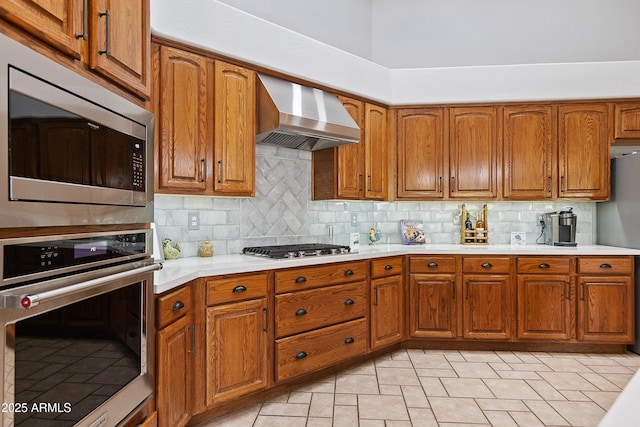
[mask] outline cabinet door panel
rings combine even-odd
[[[403,285],[402,276],[392,276],[384,278],[371,280],[371,316],[370,320],[371,330],[371,348],[376,349],[402,340],[403,321],[402,289]]]
[[[552,115],[552,107],[547,106],[526,107],[505,107],[504,111],[503,142],[504,157],[503,166],[503,194],[505,198],[534,200],[552,198],[554,156],[554,133]]]
[[[599,199],[607,199],[609,195],[609,181],[610,169],[608,134],[608,124],[609,108],[608,104],[585,104],[581,105],[569,105],[559,106],[558,117],[560,188],[560,197],[569,197]]]
[[[267,384],[267,363],[268,359],[267,344],[267,306],[265,298],[243,302],[211,307],[207,308],[207,392],[207,405],[230,400],[250,392],[264,388]]]
[[[365,198],[373,200],[385,200],[387,197],[387,166],[388,162],[387,147],[387,111],[385,108],[366,103],[365,108],[365,171],[366,183]]]
[[[150,83],[150,71],[149,67],[150,59],[150,0],[92,0],[91,5],[92,17],[89,41],[89,66],[105,76],[135,91],[142,96],[148,96]],[[109,15],[100,15],[108,12]]]
[[[204,192],[207,187],[206,183],[207,167],[209,167],[207,146],[212,139],[207,120],[208,103],[213,100],[208,96],[208,69],[212,64],[202,56],[163,46],[160,50],[160,85],[161,89],[156,113],[159,121],[159,139],[157,143],[159,156],[158,175],[156,182],[159,191],[168,190],[183,190],[191,192]]]
[[[398,161],[397,169],[398,181],[398,198],[443,198],[444,160],[444,109],[440,108],[432,109],[414,109],[398,110],[397,115],[397,139]]]
[[[497,119],[497,112],[495,107],[471,107],[467,108],[450,108],[450,139],[449,143],[450,159],[450,198],[493,198],[497,196],[497,187],[496,169],[498,152]]]
[[[364,181],[364,170],[363,155],[365,142],[363,138],[364,132],[364,102],[344,97],[339,97],[345,108],[361,130],[361,135],[359,143],[343,145],[337,148],[337,192],[339,198],[352,199],[358,199],[363,197]]]
[[[464,291],[463,334],[465,338],[492,339],[509,339],[511,335],[510,327],[511,313],[510,307],[511,293],[509,276],[503,275],[464,275]]]
[[[222,62],[216,60],[215,71],[215,161],[214,170],[215,176],[214,187],[216,191],[241,195],[254,195],[255,173],[255,104],[256,94],[255,73],[247,69]]]
[[[615,343],[633,343],[634,319],[633,294],[634,290],[632,280],[630,276],[610,277],[602,277],[590,276],[588,277],[579,277],[579,287],[580,299],[578,305],[578,339],[584,341]]]
[[[410,300],[412,305],[409,312],[410,334],[413,337],[452,338],[457,336],[456,320],[458,311],[457,310],[456,280],[454,275],[424,275],[416,274],[410,276]]]
[[[629,139],[636,140],[640,139],[640,103],[616,103],[614,113],[614,139]]]
[[[572,294],[570,277],[563,275],[518,275],[518,309],[517,323],[518,339],[551,339],[566,340],[572,338],[571,320]]]

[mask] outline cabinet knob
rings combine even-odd
[[[344,342],[346,344],[351,344],[355,342],[355,339],[351,337],[347,338],[346,338]]]
[[[482,264],[481,267],[486,269],[491,268],[493,267],[491,263],[487,262],[486,262]]]
[[[306,277],[302,276],[298,277],[295,280],[296,283],[303,283],[307,281]]]
[[[306,310],[302,308],[303,309],[298,309],[295,314],[297,316],[302,316],[307,314],[307,311]]]
[[[550,268],[550,265],[547,263],[542,263],[537,266],[541,269],[546,269]]]
[[[295,358],[298,360],[299,360],[303,359],[307,357],[307,353],[303,351],[296,354]]]
[[[393,269],[393,266],[391,265],[387,265],[383,268],[388,271],[389,271]]]
[[[178,300],[173,304],[172,309],[173,311],[177,311],[183,308],[184,308],[185,304],[182,301]]]
[[[436,268],[440,265],[436,262],[431,262],[426,265],[430,268]]]
[[[610,269],[612,268],[611,264],[605,263],[600,265],[600,268],[605,269]]]
[[[242,285],[238,285],[232,291],[233,293],[237,293],[244,292],[248,289],[246,287]]]
[[[347,305],[351,305],[355,304],[354,300],[352,299],[347,299],[344,304]]]
[[[345,277],[346,276],[350,276],[354,275],[354,274],[353,270],[349,269],[344,272]]]

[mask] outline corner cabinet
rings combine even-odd
[[[376,200],[386,200],[388,196],[388,170],[387,109],[379,106],[354,99],[340,96],[340,100],[361,130],[361,137],[360,142],[313,152],[313,200],[333,199]]]
[[[196,53],[161,45],[154,45],[154,73],[158,82],[154,87],[155,110],[157,123],[156,130],[156,192],[170,194],[255,196],[255,108],[256,90],[255,73],[247,69],[210,58]]]
[[[0,16],[16,25],[71,58],[80,60],[92,70],[143,98],[148,98],[150,83],[150,0],[90,0],[82,2],[69,0],[54,1],[8,0],[0,3]]]

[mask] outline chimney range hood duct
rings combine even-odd
[[[257,101],[258,105],[257,118],[257,131],[256,142],[260,144],[276,145],[291,148],[312,151],[353,143],[359,142],[361,134],[360,129],[340,102],[336,96],[318,89],[308,87],[263,74],[258,74],[258,82]]]

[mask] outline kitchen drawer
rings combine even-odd
[[[395,257],[391,258],[387,258],[377,259],[371,260],[371,277],[374,278],[386,277],[389,276],[402,274],[403,257]]]
[[[454,256],[411,256],[409,261],[410,265],[410,273],[455,273],[456,269],[456,260]]]
[[[462,269],[464,273],[510,273],[511,259],[510,257],[487,257],[483,256],[481,257],[464,257],[462,261]]]
[[[367,281],[352,283],[277,295],[275,308],[276,316],[276,336],[282,337],[365,316],[367,307],[366,290]]]
[[[517,259],[517,269],[518,273],[541,274],[569,274],[571,269],[570,266],[570,257],[551,256],[546,257],[523,257]]]
[[[158,330],[177,320],[188,313],[192,309],[191,292],[190,286],[187,285],[171,292],[161,295],[156,298],[156,323]]]
[[[634,269],[634,262],[633,257],[580,257],[578,260],[578,273],[583,274],[603,274],[607,275],[616,274],[631,274]]]
[[[286,338],[276,340],[276,380],[281,381],[324,368],[334,364],[366,353],[367,347],[367,338],[366,319],[359,319],[348,322],[323,328]]]
[[[367,277],[368,261],[362,261],[358,262],[336,263],[313,267],[292,269],[283,271],[278,271],[275,273],[276,293],[281,293],[314,288],[322,286],[365,280]]]
[[[259,273],[261,274],[241,275],[208,279],[206,280],[207,296],[207,305],[212,305],[237,301],[263,297],[267,296],[267,273]]]

